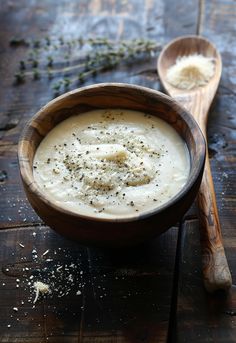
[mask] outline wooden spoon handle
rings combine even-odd
[[[214,188],[209,159],[208,150],[206,153],[206,159],[202,182],[200,188],[197,200],[199,210],[200,232],[201,239],[202,259],[204,283],[206,290],[210,292],[217,290],[230,288],[232,284],[232,280],[224,250],[222,239],[221,230],[216,202],[216,198]],[[211,94],[200,94],[197,96],[174,96],[194,117],[202,130],[206,140],[207,140],[206,130],[207,122],[207,113],[213,97],[214,90],[211,90]]]
[[[215,194],[209,161],[208,154],[207,154],[205,167],[202,181],[198,195],[197,200],[199,211],[201,244],[202,252],[202,263],[204,282],[205,287],[207,291],[212,292],[216,290],[230,288],[232,284],[232,280],[224,250],[218,213]]]

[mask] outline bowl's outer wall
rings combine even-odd
[[[122,246],[140,243],[163,232],[179,220],[191,205],[197,193],[200,184],[203,171],[205,154],[205,143],[199,128],[191,116],[172,99],[158,92],[141,87],[122,84],[101,84],[80,89],[66,94],[54,100],[40,110],[26,127],[19,142],[19,162],[22,179],[27,196],[33,208],[46,223],[60,233],[68,237],[89,245]],[[100,221],[83,217],[61,209],[48,201],[38,188],[33,178],[33,159],[36,150],[41,141],[51,129],[60,122],[70,116],[99,108],[117,108],[130,109],[145,112],[162,118],[174,127],[186,142],[189,150],[191,163],[191,170],[188,185],[170,204],[155,214],[147,215],[139,215],[138,220],[128,221]]]
[[[81,218],[79,219],[67,214],[62,214],[50,206],[41,201],[26,185],[24,185],[25,191],[28,199],[34,209],[40,216],[46,224],[62,235],[70,239],[76,240],[82,244],[86,245],[110,247],[122,247],[136,245],[146,241],[158,235],[159,235],[178,222],[189,208],[196,197],[201,181],[202,173],[201,173],[191,189],[185,196],[172,205],[163,210],[161,213],[133,221],[127,222],[112,222],[95,221]]]

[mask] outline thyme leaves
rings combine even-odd
[[[59,95],[62,91],[67,91],[83,83],[90,78],[95,76],[101,72],[113,69],[123,63],[128,63],[136,59],[141,59],[152,54],[160,49],[160,45],[153,41],[146,39],[140,39],[113,41],[106,38],[100,37],[84,39],[81,37],[74,39],[66,40],[63,36],[56,40],[46,36],[43,40],[34,40],[16,39],[10,41],[10,45],[15,47],[24,45],[29,51],[26,59],[19,62],[18,70],[15,75],[16,84],[23,83],[28,79],[37,80],[45,76],[52,83],[51,87],[55,95]],[[27,45],[22,43],[27,42]]]

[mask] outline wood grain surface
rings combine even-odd
[[[235,33],[234,19],[236,11],[236,5],[234,1],[217,1],[203,2],[199,23],[199,33],[213,41],[222,55],[223,69],[222,76],[217,96],[211,108],[208,120],[208,141],[211,166],[217,199],[218,210],[221,223],[225,251],[232,274],[233,284],[235,284],[235,235],[234,231],[235,201],[235,190],[233,185],[235,181],[235,121],[233,100],[235,96],[236,83],[231,76],[236,51],[232,44]],[[178,326],[179,338],[182,343],[190,341],[197,342],[235,342],[235,304],[236,298],[235,285],[228,294],[221,293],[211,296],[204,294],[201,289],[202,280],[199,270],[200,259],[199,255],[200,251],[197,243],[199,239],[197,230],[198,222],[193,220],[192,225],[187,224],[183,242],[184,246],[182,261],[182,269],[180,274],[179,297],[179,317]],[[193,325],[198,327],[193,330]]]
[[[47,1],[39,2],[22,0],[18,1],[0,1],[0,68],[1,72],[0,111],[0,193],[0,264],[0,342],[56,342],[130,342],[167,342],[167,336],[170,342],[235,342],[236,332],[236,300],[235,287],[227,294],[207,295],[204,290],[201,272],[200,248],[196,207],[192,207],[185,218],[179,248],[175,260],[178,229],[174,227],[149,245],[131,253],[123,252],[116,256],[111,252],[84,248],[57,235],[42,223],[27,202],[20,180],[17,162],[17,141],[26,121],[54,96],[50,86],[58,80],[49,80],[45,75],[36,81],[30,80],[19,86],[14,85],[14,76],[19,60],[27,58],[27,46],[13,47],[9,44],[12,37],[38,39],[49,36],[56,40],[60,37],[103,35],[112,39],[146,37],[153,39],[164,45],[171,39],[183,34],[201,34],[212,40],[222,54],[223,72],[219,90],[209,114],[208,133],[209,153],[225,249],[234,284],[236,280],[236,263],[235,259],[236,235],[234,228],[235,216],[235,186],[236,182],[235,163],[235,96],[236,92],[235,69],[235,25],[236,5],[234,0],[185,1],[181,0],[130,0]],[[120,66],[112,71],[99,74],[87,80],[86,85],[101,82],[126,82],[160,90],[160,85],[156,72],[156,55],[146,61]],[[49,296],[39,299],[34,308],[32,303],[33,295],[32,283],[38,279],[50,283],[53,291]],[[57,56],[63,58],[65,52],[61,49]],[[75,295],[79,289],[82,295]],[[57,67],[64,68],[63,62]]]

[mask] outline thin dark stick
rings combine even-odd
[[[170,313],[168,329],[167,343],[176,343],[177,341],[177,308],[178,302],[179,282],[179,278],[180,266],[182,258],[182,250],[183,238],[184,222],[184,218],[180,221],[179,226],[178,239],[177,241],[176,254],[174,272],[173,284],[172,288]]]

